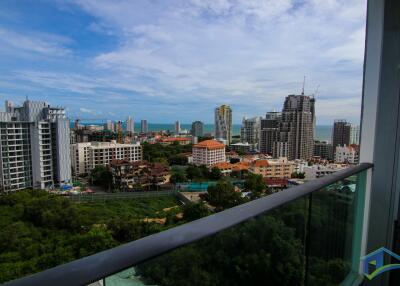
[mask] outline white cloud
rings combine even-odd
[[[0,42],[3,45],[2,50],[7,49],[15,52],[19,50],[27,51],[40,54],[58,56],[63,56],[67,55],[71,52],[62,45],[69,43],[70,40],[64,37],[60,36],[42,33],[37,33],[23,34],[19,33],[6,29],[0,27]]]
[[[358,119],[360,107],[366,0],[206,0],[136,1],[74,0],[75,5],[95,18],[87,27],[87,31],[118,38],[118,46],[92,57],[84,58],[75,71],[43,71],[28,69],[20,70],[15,76],[37,87],[41,86],[59,92],[80,94],[82,98],[91,98],[96,103],[96,107],[118,114],[114,108],[128,109],[127,102],[135,102],[135,108],[142,112],[154,110],[154,106],[160,106],[157,116],[162,120],[180,112],[183,121],[201,119],[211,123],[213,108],[216,104],[227,103],[233,105],[235,121],[239,122],[243,114],[250,116],[263,114],[268,110],[281,108],[285,95],[300,92],[303,75],[307,75],[306,92],[312,93],[319,84],[320,90],[317,96],[317,112],[319,122],[327,122],[338,116],[354,120]],[[61,41],[40,41],[31,46],[36,53],[63,54],[66,44]],[[7,40],[7,45],[23,49],[22,44],[27,39],[23,38]]]

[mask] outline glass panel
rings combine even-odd
[[[173,286],[188,285],[286,285],[290,286],[301,285],[336,285],[353,281],[349,277],[357,277],[357,271],[359,263],[359,244],[361,229],[362,204],[364,188],[364,172],[329,186],[306,197],[302,198],[214,235],[180,248],[107,278],[103,281],[106,286],[127,285],[169,285]]]

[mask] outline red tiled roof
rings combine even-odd
[[[164,138],[159,141],[164,142],[178,142],[187,141],[191,141],[191,139],[190,138],[186,138],[178,137],[177,138],[173,137],[174,138]]]
[[[268,167],[269,165],[268,161],[266,160],[257,160],[253,162],[252,165],[252,166],[257,167]]]
[[[215,149],[221,149],[225,148],[225,146],[224,144],[219,142],[215,140],[205,140],[193,146],[194,148],[198,148]]]

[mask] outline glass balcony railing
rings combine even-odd
[[[324,177],[215,214],[126,244],[34,275],[10,282],[6,285],[93,285],[119,286],[136,285],[268,285],[349,285],[362,278],[359,274],[362,226],[366,172],[373,165],[365,163]]]

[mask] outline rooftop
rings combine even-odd
[[[198,148],[215,149],[221,149],[225,148],[225,145],[215,140],[205,140],[193,146],[194,148]]]

